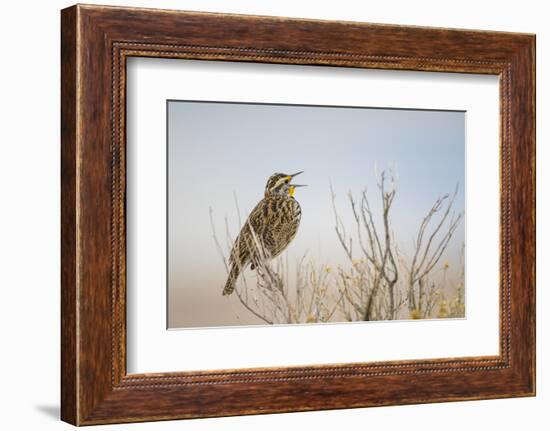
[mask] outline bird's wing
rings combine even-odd
[[[267,209],[267,203],[265,199],[262,199],[251,212],[236,239],[231,252],[230,261],[232,263],[236,262],[237,257],[241,265],[245,265],[250,260],[252,248],[254,248],[255,242],[250,229],[251,227],[254,231],[257,239],[261,240],[261,233],[263,229],[263,215]]]
[[[265,248],[272,259],[283,251],[290,243],[296,234],[299,224],[301,212],[298,204],[294,199],[284,198],[273,198],[269,205],[266,218],[268,221],[261,232],[261,238]]]
[[[294,238],[297,232],[300,223],[301,213],[299,206],[295,200],[286,199],[282,204],[286,207],[280,214],[276,221],[265,235],[274,238],[269,240],[270,246],[269,250],[272,257],[274,258],[287,248],[287,247]]]
[[[301,211],[298,203],[293,199],[274,197],[269,197],[261,200],[252,211],[237,238],[231,254],[230,261],[235,263],[238,255],[238,261],[241,265],[245,266],[258,251],[257,246],[259,242],[262,246],[266,255],[271,258],[275,257],[283,251],[289,244],[296,234],[300,219]],[[251,229],[253,230],[255,237],[252,234]]]

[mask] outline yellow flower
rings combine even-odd
[[[438,317],[439,318],[444,318],[448,317],[449,311],[447,304],[448,303],[444,300],[440,302]]]
[[[443,269],[446,270],[449,268],[450,264],[446,261],[445,263],[444,261]]]
[[[414,309],[410,311],[410,318],[413,319],[421,319],[421,314],[420,310],[416,309]]]

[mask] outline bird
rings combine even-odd
[[[300,205],[294,196],[296,188],[306,186],[302,184],[291,184],[292,179],[304,172],[302,171],[293,174],[275,173],[268,178],[265,188],[264,196],[254,208],[249,215],[239,234],[233,244],[229,259],[230,269],[222,294],[229,295],[234,291],[236,282],[241,272],[250,264],[251,269],[255,269],[263,259],[273,259],[286,249],[297,233],[302,214]]]

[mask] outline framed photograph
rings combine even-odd
[[[535,395],[535,35],[82,5],[61,11],[62,83],[62,349],[61,416],[66,422],[81,425],[527,396]]]

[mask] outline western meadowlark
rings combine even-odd
[[[258,266],[263,259],[272,259],[281,253],[290,243],[297,233],[301,217],[301,207],[294,197],[295,188],[305,186],[300,184],[291,184],[292,179],[303,171],[291,175],[280,173],[272,174],[266,184],[264,197],[251,212],[235,241],[230,256],[230,270],[227,281],[223,290],[223,295],[230,295],[234,290],[236,281],[240,273],[250,264],[252,269]]]

